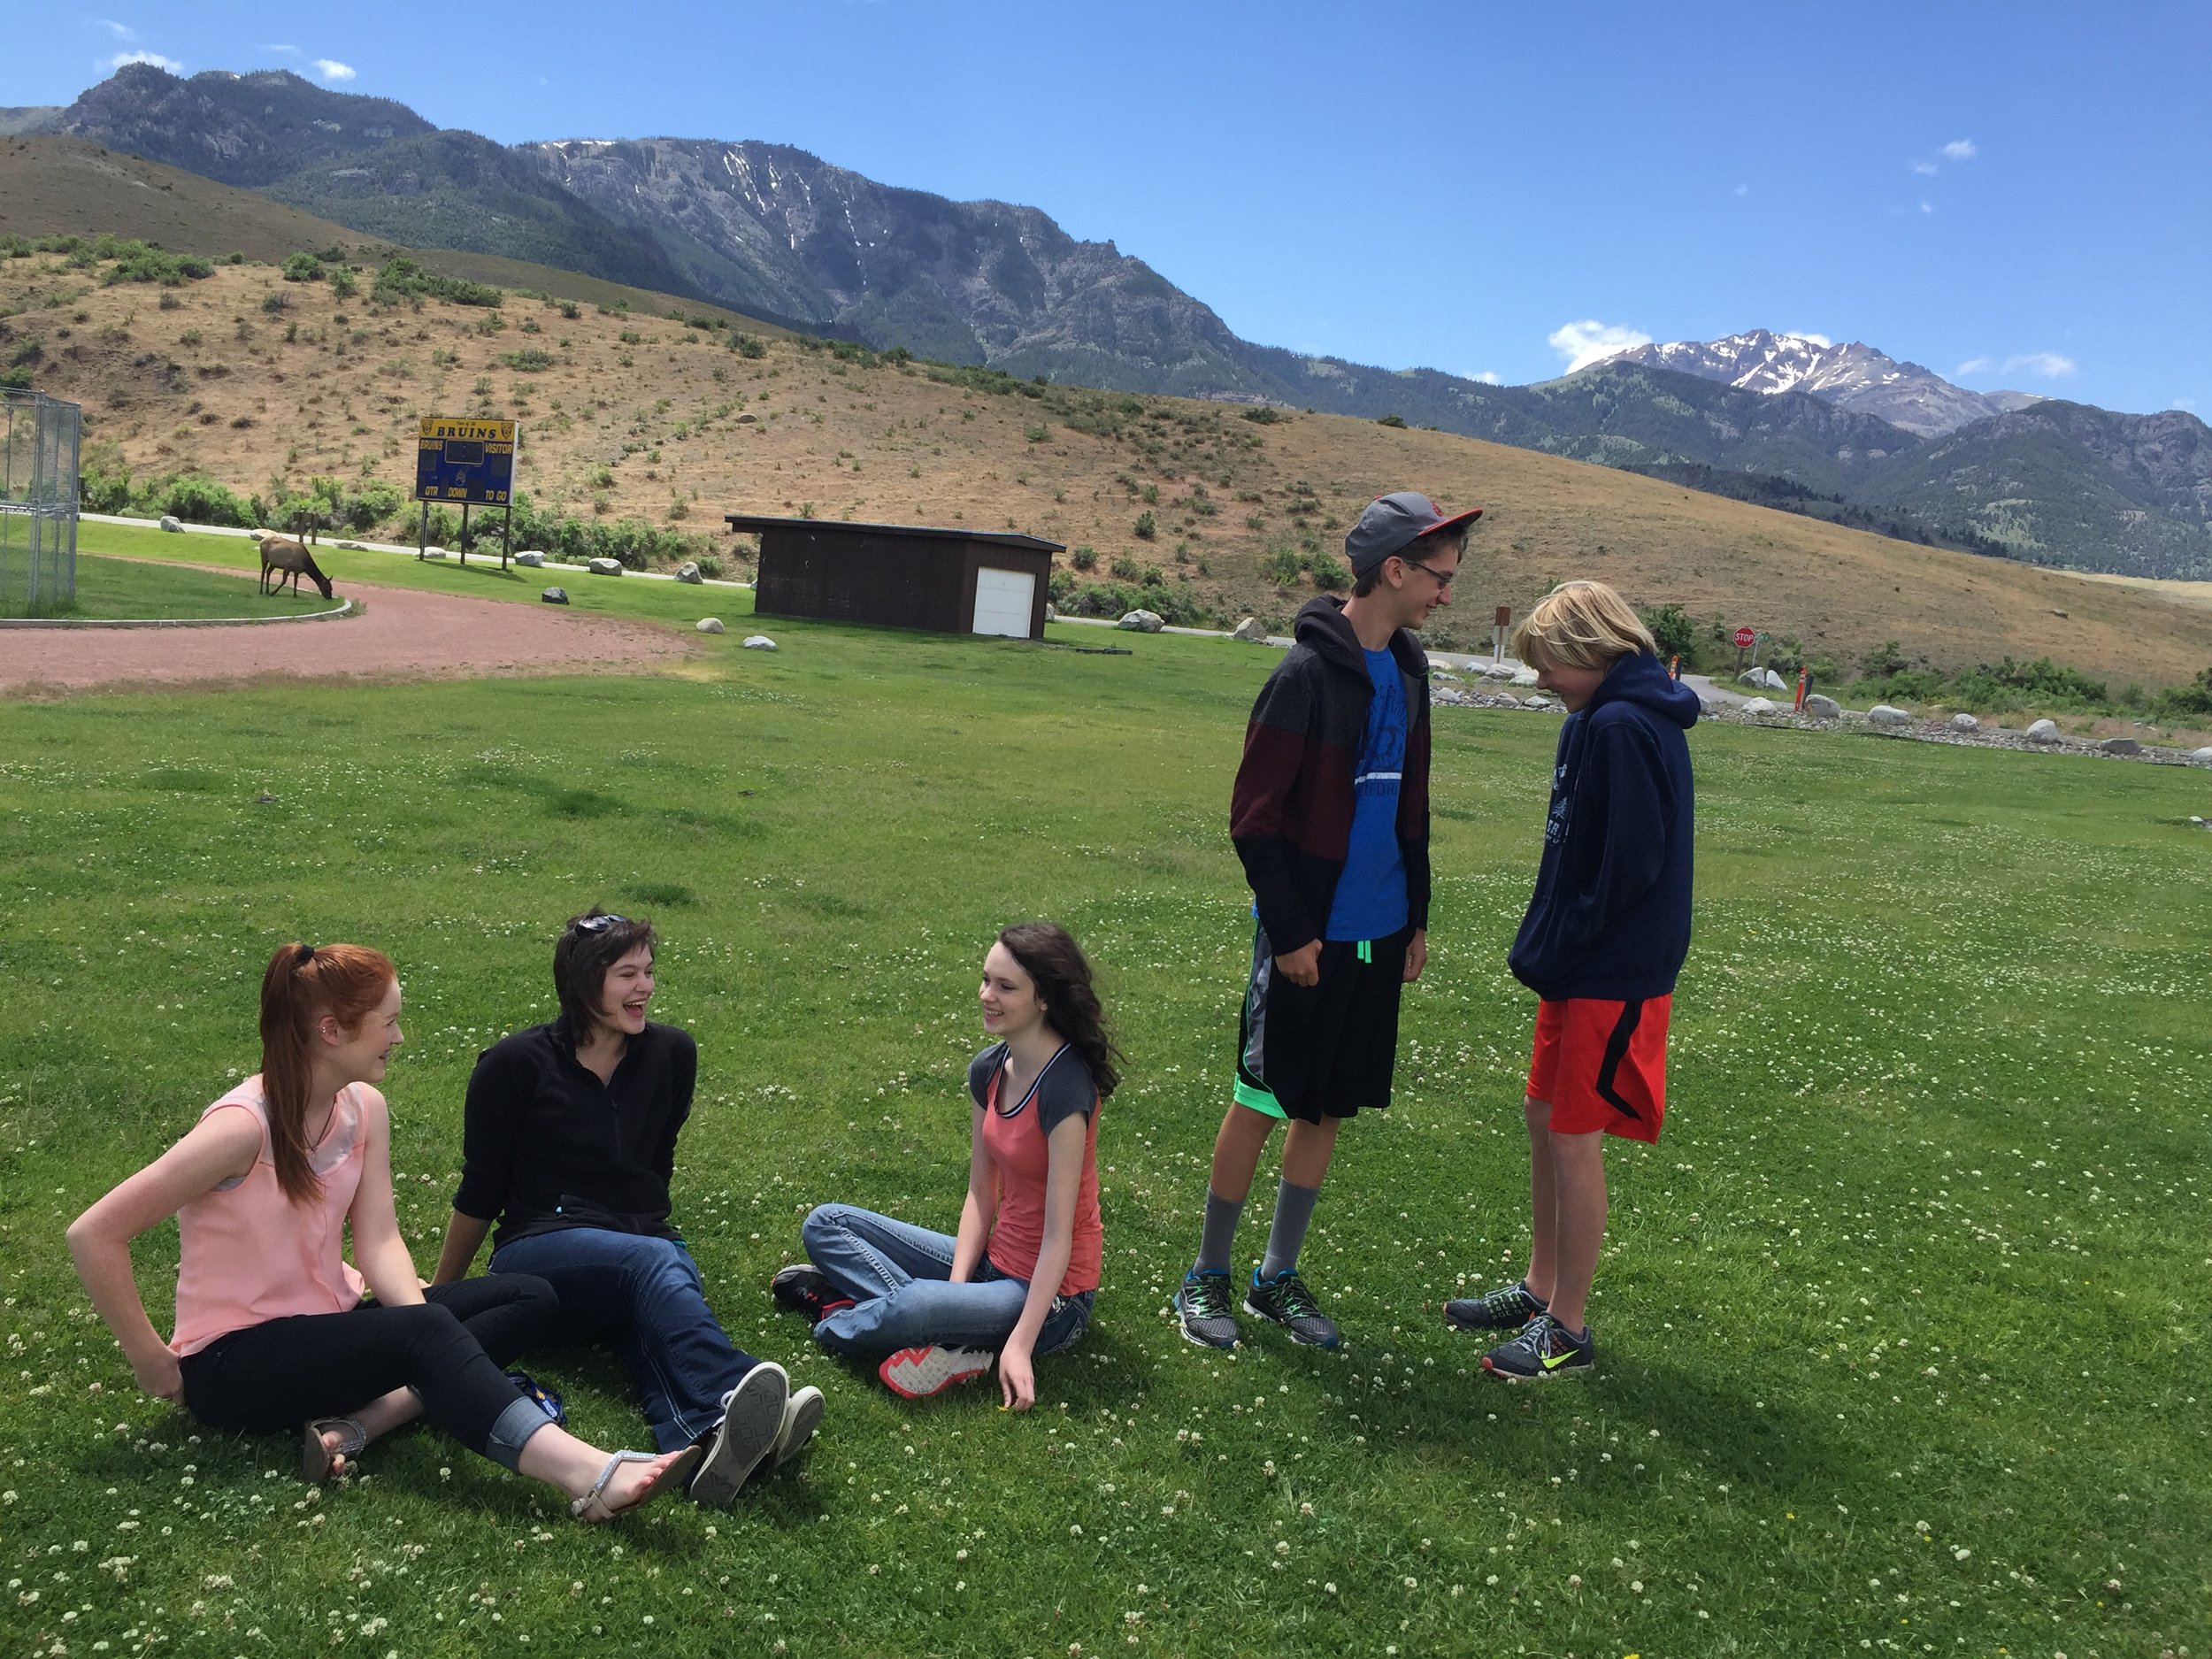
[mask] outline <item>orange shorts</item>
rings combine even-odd
[[[1672,998],[1668,996],[1629,1002],[1578,999],[1540,1002],[1526,1091],[1529,1098],[1551,1104],[1550,1129],[1562,1133],[1606,1133],[1650,1142],[1657,1141],[1664,1113],[1666,1035]]]

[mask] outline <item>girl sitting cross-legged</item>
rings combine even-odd
[[[986,1033],[996,1040],[971,1062],[972,1148],[967,1187],[956,1235],[946,1235],[857,1208],[829,1203],[810,1212],[801,1230],[809,1261],[783,1269],[771,1284],[778,1302],[814,1319],[814,1338],[832,1352],[879,1361],[879,1376],[897,1394],[917,1399],[987,1372],[996,1360],[1004,1406],[1021,1411],[1035,1403],[1033,1358],[1072,1345],[1089,1327],[1103,1251],[1095,1160],[1098,1108],[1120,1080],[1087,962],[1073,939],[1057,925],[1036,921],[1004,929],[987,954],[979,995]]]
[[[755,1474],[771,1472],[803,1451],[823,1416],[823,1395],[811,1386],[791,1390],[785,1370],[738,1349],[707,1302],[702,1275],[672,1219],[671,1188],[677,1141],[692,1110],[699,1056],[692,1036],[680,1027],[649,1021],[657,937],[650,923],[594,910],[570,920],[554,948],[552,971],[560,1018],[508,1035],[481,1055],[466,1090],[463,1175],[435,1279],[442,1283],[465,1274],[495,1221],[493,1276],[527,1275],[551,1284],[562,1305],[562,1341],[606,1341],[629,1368],[658,1447],[700,1447],[705,1458],[687,1490],[696,1502],[726,1506]]]
[[[423,1291],[396,1220],[388,1105],[377,1087],[400,1041],[401,990],[390,959],[362,946],[282,946],[266,968],[261,998],[262,1070],[212,1104],[177,1145],[95,1202],[67,1230],[68,1247],[92,1302],[118,1339],[140,1387],[220,1431],[268,1433],[302,1428],[303,1478],[325,1479],[380,1433],[420,1415],[474,1452],[566,1493],[578,1519],[598,1523],[637,1507],[688,1474],[699,1454],[605,1453],[565,1432],[501,1370],[526,1344],[546,1340],[559,1318],[553,1291],[540,1279],[473,1280]],[[180,1229],[175,1337],[165,1345],[149,1321],[132,1272],[130,1240],[174,1214]],[[342,1233],[350,1226],[356,1270],[342,1256]]]

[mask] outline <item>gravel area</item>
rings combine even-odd
[[[486,677],[641,667],[682,659],[693,652],[693,641],[660,626],[542,607],[348,582],[347,592],[365,605],[362,615],[299,626],[219,626],[180,629],[82,629],[0,632],[0,695],[45,696],[122,687],[231,684],[269,679],[333,680]]]

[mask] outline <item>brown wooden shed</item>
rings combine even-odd
[[[757,613],[945,632],[1041,639],[1052,557],[1064,545],[1022,534],[731,514],[725,517],[733,532],[758,532],[760,538],[755,604]]]

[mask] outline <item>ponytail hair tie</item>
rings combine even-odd
[[[296,971],[303,968],[314,960],[316,954],[316,949],[313,945],[302,944],[298,949],[295,963]]]

